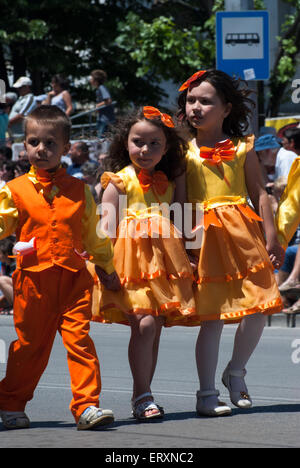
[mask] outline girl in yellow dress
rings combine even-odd
[[[193,272],[182,241],[180,232],[169,220],[168,207],[175,201],[181,202],[180,186],[176,190],[176,181],[184,180],[186,144],[177,134],[171,117],[150,106],[147,106],[125,118],[115,127],[108,158],[112,171],[104,173],[101,180],[104,191],[102,201],[102,217],[101,228],[110,236],[114,243],[114,265],[123,287],[120,292],[113,292],[101,286],[99,282],[95,285],[94,295],[93,320],[108,323],[123,323],[131,326],[131,337],[129,345],[129,360],[133,378],[133,415],[139,420],[158,418],[163,416],[163,409],[154,403],[150,387],[156,365],[160,337],[162,326],[170,326],[183,323],[196,312],[193,294]],[[182,206],[178,203],[176,207],[180,212]],[[119,214],[124,215],[119,223]]]
[[[198,319],[191,318],[190,324],[201,322],[201,327],[196,347],[196,357],[201,390],[197,394],[197,413],[213,416],[230,414],[230,408],[217,401],[219,392],[215,389],[215,376],[218,358],[220,337],[224,323],[240,323],[236,333],[232,358],[224,372],[222,380],[229,391],[232,403],[241,408],[249,408],[252,404],[244,379],[246,372],[245,367],[262,334],[266,315],[278,312],[283,308],[273,272],[273,266],[279,267],[283,260],[284,252],[277,239],[273,216],[262,180],[258,161],[253,146],[253,135],[243,136],[248,127],[251,101],[248,96],[251,92],[242,87],[239,82],[220,70],[198,71],[181,86],[180,91],[178,117],[182,124],[186,123],[192,135],[187,156],[187,199],[192,205],[201,204],[204,210],[204,229],[201,249],[192,253],[198,257],[198,276],[195,296]],[[254,210],[247,203],[248,196],[254,206]],[[265,231],[266,242],[261,228]],[[199,224],[194,230],[201,229]]]
[[[290,170],[286,188],[280,199],[276,215],[276,223],[280,242],[286,249],[300,222],[300,155],[294,161]],[[298,155],[300,153],[300,147],[295,149]]]

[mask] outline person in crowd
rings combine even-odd
[[[78,178],[82,179],[83,175],[82,170],[82,166],[85,162],[89,161],[89,148],[88,144],[83,141],[76,141],[71,147],[69,154],[71,158],[72,164],[68,166],[67,171],[68,174]]]
[[[8,104],[0,102],[0,146],[5,145],[6,139],[6,135],[8,128],[8,114],[7,112],[9,107]]]
[[[31,90],[32,83],[31,79],[25,76],[21,76],[12,86],[19,92],[19,97],[15,103],[12,107],[9,116],[9,124],[8,122],[9,131],[12,136],[14,140],[18,141],[23,139],[24,133],[24,119],[36,106],[35,98]]]
[[[101,70],[92,70],[90,78],[90,83],[92,87],[96,88],[96,106],[99,110],[98,109],[97,124],[97,133],[99,138],[102,138],[107,130],[109,125],[113,124],[115,122],[115,118],[114,107],[112,103],[112,99],[110,94],[108,90],[104,84],[107,79],[107,75],[105,71]]]
[[[15,270],[16,266],[16,262],[13,253],[13,249],[15,242],[15,236],[10,236],[0,241],[0,266],[1,270],[0,277],[0,290],[2,294],[0,298],[0,315],[12,315],[13,311],[13,286],[12,275]]]
[[[113,294],[98,283],[98,293],[95,285],[93,312],[93,320],[108,323],[121,323],[131,326],[131,335],[128,354],[133,380],[132,409],[134,417],[139,421],[148,421],[163,417],[164,413],[163,409],[155,403],[151,390],[151,383],[155,372],[162,326],[180,325],[196,312],[193,294],[193,273],[181,237],[168,217],[163,213],[158,205],[168,206],[174,201],[180,201],[179,193],[176,189],[176,181],[184,176],[184,157],[186,145],[176,132],[171,117],[150,106],[146,106],[125,117],[115,126],[107,160],[113,172],[105,172],[101,179],[104,190],[102,201],[102,207],[108,206],[107,216],[102,216],[101,228],[110,235],[115,245],[114,264],[123,286],[121,291]],[[119,220],[119,211],[124,209],[124,219]],[[122,209],[122,202],[125,198],[125,205]]]
[[[12,149],[10,147],[6,146],[0,146],[0,161],[3,162],[7,162],[12,160]]]
[[[204,229],[201,249],[193,252],[198,259],[198,274],[195,295],[198,321],[201,325],[196,347],[196,357],[200,388],[197,394],[197,414],[208,416],[223,416],[231,413],[230,407],[219,401],[215,382],[220,340],[224,323],[240,323],[236,331],[232,355],[221,380],[229,392],[231,401],[236,406],[243,409],[253,406],[245,381],[246,366],[262,335],[267,315],[281,311],[283,306],[273,271],[274,267],[279,268],[283,261],[284,252],[277,239],[272,210],[260,174],[259,164],[254,148],[254,135],[246,135],[251,109],[250,90],[240,86],[239,81],[218,69],[196,71],[180,88],[178,119],[190,132],[189,150],[187,154],[187,200],[195,206],[202,203],[204,210]],[[247,202],[248,195],[254,207],[254,211]],[[260,227],[263,221],[266,241]],[[201,229],[202,221],[200,225],[196,223],[194,230]]]
[[[1,188],[9,181],[13,179],[14,179],[15,175],[14,170],[15,172],[15,163],[12,161],[0,161],[0,188]]]
[[[280,199],[276,215],[276,224],[280,241],[284,247],[288,250],[288,246],[296,232],[298,231],[300,222],[300,158],[300,139],[297,131],[292,137],[294,140],[293,145],[295,153],[298,155],[294,161],[289,174],[288,177],[287,185]],[[300,253],[298,248],[297,251],[293,267],[289,274],[281,284],[279,287],[281,294],[293,294],[300,295]],[[290,312],[297,312],[300,308],[300,301],[296,301],[291,307]]]
[[[18,177],[29,172],[30,168],[30,164],[29,160],[25,159],[21,159],[17,161],[15,161],[14,168],[14,176],[17,177]]]
[[[29,428],[30,422],[25,412],[26,403],[33,398],[33,393],[46,367],[57,331],[62,335],[63,342],[68,352],[67,357],[70,371],[73,396],[70,408],[77,424],[78,430],[88,430],[100,425],[106,426],[114,420],[113,411],[98,408],[101,385],[99,363],[93,342],[89,335],[91,312],[91,294],[94,280],[86,268],[86,259],[89,255],[101,280],[109,287],[118,289],[120,285],[113,264],[113,251],[111,241],[104,234],[97,236],[96,231],[98,220],[95,203],[88,186],[81,181],[70,177],[60,165],[62,154],[68,153],[71,124],[65,113],[55,106],[39,106],[25,120],[25,145],[29,160],[32,166],[30,172],[9,182],[0,190],[0,217],[1,221],[0,240],[16,232],[18,243],[14,246],[17,253],[17,264],[14,276],[14,308],[15,326],[18,339],[11,344],[7,364],[6,375],[0,383],[0,413],[5,429]]]
[[[86,161],[81,167],[82,175],[82,179],[85,183],[89,185],[91,191],[96,202],[98,202],[98,196],[96,191],[95,188],[97,184],[97,177],[99,168],[99,164],[95,161]]]
[[[52,89],[47,95],[46,99],[41,103],[48,105],[55,105],[65,112],[67,116],[70,116],[73,111],[73,107],[72,100],[71,96],[68,90],[69,82],[64,76],[60,75],[54,75],[52,79],[51,84]]]
[[[272,187],[275,179],[275,168],[277,155],[281,147],[275,135],[271,134],[265,134],[254,140],[254,147],[258,157],[261,166],[261,170],[265,187]]]

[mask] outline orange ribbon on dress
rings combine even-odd
[[[222,224],[216,213],[213,208],[208,208],[206,201],[204,204],[204,214],[201,222],[192,229],[192,233],[195,233],[198,229],[203,228],[206,232],[210,225],[217,227],[222,227]],[[251,223],[253,220],[262,222],[263,220],[250,206],[245,203],[234,203],[237,207],[243,216],[245,216]]]
[[[192,83],[198,79],[205,73],[206,73],[206,70],[202,70],[204,71],[199,71],[193,74],[187,81],[183,83],[179,89],[179,92],[184,91],[184,90],[189,88],[191,84]]]
[[[147,193],[152,187],[158,195],[164,195],[168,188],[169,182],[167,176],[161,171],[157,171],[152,176],[148,170],[142,169],[138,175],[138,179],[143,192]]]
[[[161,120],[164,125],[168,127],[174,128],[175,126],[171,116],[165,113],[161,113],[157,108],[150,106],[144,106],[143,109],[143,113],[146,118],[151,120],[160,117]]]
[[[224,179],[227,185],[230,187],[230,183],[223,172],[220,167],[223,161],[225,162],[232,161],[235,157],[235,147],[230,139],[226,139],[225,141],[217,143],[214,148],[211,148],[203,146],[200,149],[200,157],[206,159],[207,163],[212,165],[216,165],[221,175]]]
[[[214,148],[211,148],[203,146],[200,149],[200,157],[206,159],[209,164],[214,165],[219,165],[223,162],[232,161],[235,157],[235,147],[233,143],[230,139],[217,143]]]

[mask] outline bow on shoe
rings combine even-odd
[[[147,193],[150,189],[150,188],[154,188],[155,192],[159,195],[164,195],[167,190],[169,182],[167,177],[162,171],[158,171],[153,174],[153,177],[148,170],[143,169],[139,172],[138,177],[138,179],[141,187],[143,191]]]
[[[188,80],[183,83],[179,89],[179,92],[183,91],[189,88],[191,84],[192,83],[198,79],[205,73],[206,73],[206,70],[202,70],[204,71],[198,71],[191,76]]]
[[[165,113],[161,113],[157,108],[150,106],[144,106],[143,109],[143,113],[145,117],[146,118],[152,120],[150,119],[155,119],[159,117],[164,125],[168,127],[174,128],[175,126],[171,116]]]

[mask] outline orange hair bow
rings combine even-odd
[[[184,91],[184,90],[189,88],[191,84],[192,83],[198,79],[205,73],[206,73],[206,70],[202,70],[204,71],[199,71],[193,74],[187,81],[183,83],[179,89],[179,92]]]
[[[174,123],[170,115],[169,115],[165,113],[161,113],[157,108],[150,106],[144,106],[143,109],[143,113],[145,117],[146,118],[152,120],[150,119],[154,119],[160,116],[162,123],[168,127],[175,127]]]

